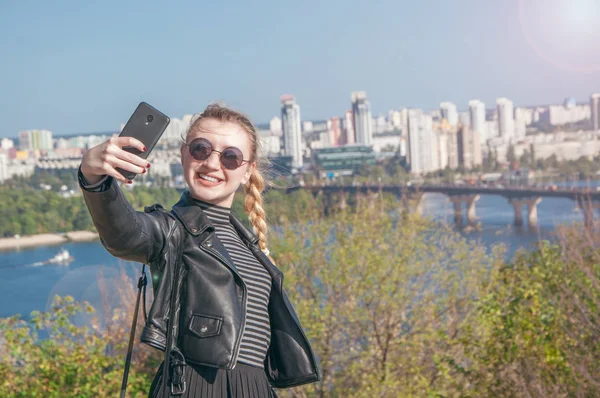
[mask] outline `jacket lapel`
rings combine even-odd
[[[228,252],[222,243],[214,233],[209,237],[212,247],[207,251],[215,251],[225,259],[228,266],[232,267],[237,272],[237,268],[235,265]]]
[[[226,249],[214,232],[214,226],[204,213],[200,206],[194,203],[193,199],[189,195],[187,190],[181,197],[179,201],[173,206],[172,210],[184,226],[187,232],[193,236],[197,237],[206,231],[209,232],[208,238],[199,243],[202,249],[226,263],[226,265],[237,273],[237,269],[234,263]]]

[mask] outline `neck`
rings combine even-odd
[[[203,200],[197,198],[189,191],[187,191],[186,194],[189,200],[198,205],[204,209],[210,208],[214,208],[226,210],[230,210],[231,208],[231,204],[216,204],[207,202]]]
[[[204,209],[214,208],[225,211],[229,211],[231,210],[231,206],[226,206],[218,205],[210,203],[197,199],[193,199],[198,205]]]

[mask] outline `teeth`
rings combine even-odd
[[[199,177],[205,180],[212,182],[218,182],[219,180],[213,177],[208,176],[203,174],[199,174]]]

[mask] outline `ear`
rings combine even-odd
[[[245,185],[249,180],[256,167],[256,162],[252,162],[249,166],[247,170],[242,179],[241,184]]]

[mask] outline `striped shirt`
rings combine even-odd
[[[247,286],[247,306],[246,321],[241,342],[238,362],[263,368],[270,341],[271,332],[268,306],[271,289],[271,276],[243,242],[230,221],[230,209],[197,201],[215,228],[216,236],[226,248],[238,272]]]

